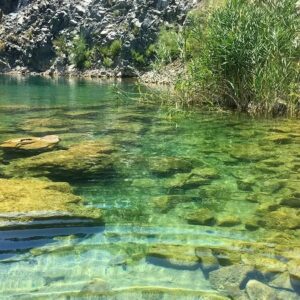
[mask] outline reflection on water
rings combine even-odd
[[[78,212],[71,206],[74,217],[89,217],[92,210],[102,211],[104,224],[85,224],[86,220],[72,222],[68,219],[57,221],[58,216],[29,219],[24,218],[16,225],[7,226],[7,214],[19,212],[22,207],[0,208],[0,283],[1,299],[225,299],[229,296],[236,299],[257,299],[257,294],[268,298],[298,299],[300,290],[299,275],[300,257],[299,233],[300,225],[300,153],[300,120],[260,120],[226,114],[206,113],[194,113],[188,116],[179,114],[170,119],[168,109],[128,99],[115,99],[111,83],[68,79],[18,78],[0,77],[0,125],[1,141],[18,137],[57,134],[61,140],[58,148],[42,154],[0,153],[0,173],[9,192],[11,179],[22,180],[35,177],[41,180],[64,181],[69,183],[86,206]],[[69,185],[55,185],[49,189],[59,190],[59,196],[69,193]],[[134,84],[119,83],[120,87],[134,93]],[[49,192],[48,185],[42,192]],[[0,201],[6,201],[0,193]],[[47,202],[43,207],[49,209]]]

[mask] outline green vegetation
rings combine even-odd
[[[57,55],[59,56],[64,55],[62,54],[68,55],[67,39],[66,36],[62,35],[58,37],[53,41],[53,45],[55,49]]]
[[[78,69],[87,69],[92,67],[93,63],[101,59],[102,59],[104,67],[112,67],[114,60],[120,53],[122,46],[122,40],[117,40],[113,41],[109,46],[97,46],[95,45],[92,47],[88,44],[83,36],[75,37],[70,47],[65,36],[60,36],[53,41],[53,45],[58,56],[64,55],[69,58],[71,62],[75,64]]]
[[[162,28],[159,35],[157,44],[156,53],[157,61],[159,65],[165,65],[172,62],[173,61],[181,56],[183,48],[184,40],[182,34],[177,32],[174,30],[169,30],[164,27],[165,28]]]
[[[0,41],[0,53],[3,53],[5,51],[6,43],[4,41]]]
[[[197,11],[189,16],[187,24],[180,34],[174,31],[169,32],[163,29],[158,41],[157,60],[167,63],[178,57],[185,61],[187,68],[186,78],[182,79],[178,82],[177,89],[184,98],[184,102],[200,105],[218,105],[233,108],[244,111],[254,107],[256,112],[269,112],[276,103],[285,103],[287,109],[293,110],[299,98],[299,17],[296,10],[296,0],[263,0],[229,0],[223,5],[211,11]]]
[[[92,64],[91,60],[90,59],[91,55],[91,51],[89,49],[85,39],[83,36],[78,37],[80,38],[75,38],[73,41],[73,45],[71,51],[71,55],[73,63],[75,64],[77,68],[81,69],[86,68],[90,68]]]
[[[134,62],[139,65],[144,65],[145,63],[145,58],[143,54],[135,50],[131,50],[131,55]]]
[[[112,59],[119,55],[122,45],[122,41],[120,40],[116,40],[112,42],[110,46],[100,47],[98,47],[98,50],[100,54],[104,57],[107,57]]]
[[[112,66],[113,62],[111,58],[107,57],[106,56],[103,60],[103,65],[108,68]]]

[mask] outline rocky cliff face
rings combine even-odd
[[[4,12],[0,25],[0,72],[10,71],[27,72],[71,73],[76,71],[69,49],[73,47],[76,40],[80,39],[84,41],[83,46],[85,54],[89,56],[89,61],[84,68],[96,70],[98,74],[117,76],[133,76],[146,65],[150,58],[144,57],[150,45],[155,42],[161,25],[182,24],[188,11],[196,4],[197,0],[18,0],[14,1],[0,0],[0,9]],[[114,45],[118,48],[108,53],[114,40],[119,42]]]

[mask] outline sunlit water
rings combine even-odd
[[[197,259],[188,259],[196,248],[214,249],[217,254],[220,247],[226,258],[217,255],[220,268],[234,264],[252,264],[251,259],[259,256],[270,259],[271,264],[277,261],[284,266],[291,260],[299,259],[299,235],[300,221],[294,225],[278,224],[272,212],[285,209],[299,219],[300,120],[264,120],[218,113],[176,113],[172,110],[158,105],[144,103],[122,94],[117,97],[112,83],[69,79],[50,80],[38,78],[16,78],[0,77],[0,142],[16,137],[56,134],[61,138],[60,146],[65,148],[84,141],[110,138],[118,149],[119,160],[116,164],[114,173],[104,174],[98,178],[83,178],[69,181],[78,195],[82,196],[89,207],[102,208],[105,218],[105,226],[50,228],[29,227],[16,230],[0,230],[0,299],[202,299],[204,293],[217,293],[209,279],[209,273]],[[201,184],[172,185],[170,181],[180,174],[186,174],[195,169],[211,168],[216,174]],[[192,164],[189,170],[172,170],[163,174],[152,169],[161,158],[179,158]],[[186,216],[202,208],[208,208],[215,218],[213,224],[195,224]],[[61,125],[49,126],[29,126],[36,118],[62,120]],[[262,281],[268,283],[287,269],[274,271],[263,270],[265,276]],[[179,196],[169,205],[162,207],[157,197],[166,195]],[[118,87],[132,94],[135,90],[133,83],[119,83]],[[298,197],[299,202],[285,203],[281,202],[284,197]],[[266,263],[253,261],[254,268],[261,271]],[[222,224],[221,219],[234,218],[234,224]],[[184,246],[172,256],[173,247]],[[4,168],[11,160],[3,159]],[[257,253],[256,245],[260,245],[260,254]],[[257,224],[250,223],[258,218]]]

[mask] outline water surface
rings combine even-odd
[[[68,226],[62,227],[26,226],[19,229],[0,231],[0,299],[203,299],[204,295],[226,295],[229,291],[221,291],[211,279],[209,272],[231,266],[252,266],[261,276],[259,280],[272,286],[272,282],[282,274],[289,274],[290,265],[299,263],[300,149],[300,120],[263,120],[229,114],[196,112],[178,113],[157,104],[142,103],[137,99],[120,94],[117,98],[112,83],[71,79],[56,79],[0,77],[0,141],[18,137],[57,134],[61,139],[60,147],[67,149],[74,144],[105,139],[109,139],[117,149],[114,170],[93,178],[82,175],[66,179],[74,188],[75,193],[85,199],[85,205],[102,209],[105,220],[104,226]],[[298,279],[294,276],[290,287],[277,286],[274,292],[288,291],[295,294],[299,291]],[[2,171],[23,157],[2,157]],[[117,83],[118,87],[131,95],[136,91],[133,83]],[[50,174],[49,178],[54,181],[62,181]]]

